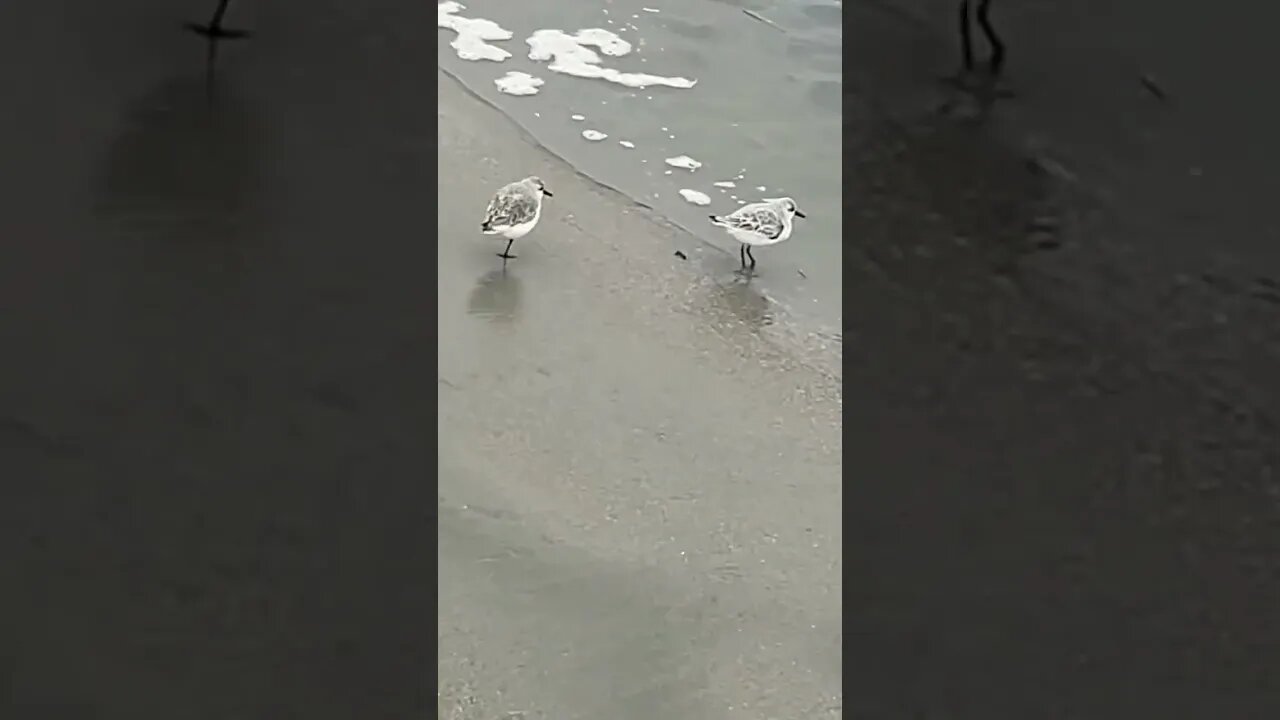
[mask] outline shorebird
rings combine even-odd
[[[740,260],[743,268],[747,268],[747,259],[750,258],[750,267],[754,269],[756,261],[751,252],[750,247],[776,244],[788,240],[793,230],[793,217],[806,218],[805,214],[799,210],[791,197],[778,198],[766,198],[761,202],[744,205],[728,215],[723,216],[709,215],[712,223],[727,230],[732,237],[741,243]]]
[[[514,241],[529,233],[536,225],[540,217],[543,196],[552,197],[552,193],[547,191],[541,179],[535,176],[530,176],[502,187],[497,191],[487,207],[485,217],[481,225],[482,232],[489,235],[498,234],[508,239],[508,244],[503,252],[497,255],[505,260],[517,257],[508,253]]]

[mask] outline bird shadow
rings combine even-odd
[[[490,271],[481,276],[470,294],[467,307],[468,313],[491,321],[509,323],[519,318],[522,295],[522,284],[519,278],[506,268],[505,262],[501,269]]]

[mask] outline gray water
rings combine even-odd
[[[716,273],[737,268],[737,244],[705,219],[764,197],[792,196],[805,214],[789,242],[757,252],[756,286],[803,322],[829,329],[840,325],[841,249],[841,3],[829,0],[574,0],[552,4],[469,0],[456,15],[491,20],[512,33],[511,39],[489,43],[511,54],[502,61],[460,59],[450,43],[456,36],[452,30],[439,29],[439,65],[502,109],[543,144],[589,176],[620,191],[692,232],[703,244],[681,249]],[[697,80],[691,89],[658,86],[636,89],[600,79],[577,77],[548,70],[549,62],[530,60],[527,38],[538,29],[557,29],[571,34],[585,28],[602,28],[631,43],[633,51],[617,58],[601,54],[603,67]],[[535,95],[517,96],[500,93],[494,81],[511,71],[527,73],[545,81]],[[663,161],[684,154],[703,164],[695,171],[670,167]],[[712,200],[705,208],[688,202],[678,193],[683,188],[703,192]],[[583,138],[584,130],[596,130],[609,136],[597,142]],[[733,189],[714,186],[714,182],[735,182]],[[522,175],[520,168],[511,168],[512,179]]]

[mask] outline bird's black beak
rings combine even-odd
[[[548,190],[544,187],[542,190],[544,194],[545,195],[549,197],[553,197],[553,194]]]
[[[796,209],[795,214],[796,216],[802,218],[806,218],[806,215],[802,212]]]

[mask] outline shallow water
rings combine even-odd
[[[742,3],[719,0],[577,0],[549,5],[472,0],[450,15],[493,22],[511,38],[491,40],[478,53],[469,41],[450,46],[459,34],[450,29],[439,29],[439,61],[442,68],[506,112],[537,139],[582,172],[657,210],[706,242],[695,248],[680,248],[716,272],[728,272],[737,267],[737,244],[706,221],[708,213],[723,213],[763,197],[793,196],[804,213],[790,242],[758,252],[757,284],[801,320],[832,329],[840,324],[841,242],[840,190],[841,104],[841,4],[832,0],[778,0]],[[586,29],[606,30],[630,45],[630,53],[606,35],[601,45],[591,45],[605,71],[582,68],[562,53],[550,61],[531,61],[529,40],[536,32],[554,30],[596,41]],[[495,82],[514,70],[545,81],[534,94],[513,95],[500,92]],[[675,167],[664,161],[686,155],[701,163],[696,169]],[[670,83],[635,87],[638,73],[655,76],[648,81]],[[710,205],[698,205],[699,192],[711,197]],[[503,36],[490,26],[486,38]],[[501,58],[464,60],[459,56]]]

